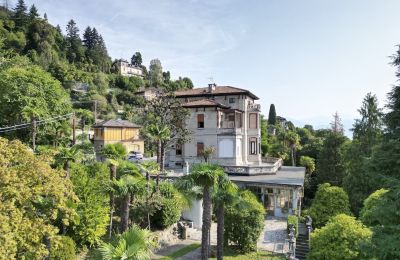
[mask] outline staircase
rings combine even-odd
[[[305,260],[307,255],[309,251],[309,246],[308,231],[304,223],[299,223],[299,234],[296,240],[296,244],[295,253],[296,258],[300,260]]]

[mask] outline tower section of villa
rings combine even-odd
[[[261,165],[261,159],[260,142],[261,137],[260,124],[260,105],[254,102],[259,98],[247,90],[229,86],[217,86],[211,83],[208,87],[179,91],[175,92],[175,96],[182,102],[182,106],[186,108],[190,111],[190,116],[187,121],[188,129],[192,132],[191,141],[181,145],[175,145],[169,152],[166,157],[168,166],[173,167],[196,163],[204,161],[202,153],[206,148],[212,147],[216,150],[211,157],[211,160],[222,165]]]

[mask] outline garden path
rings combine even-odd
[[[288,244],[286,240],[287,236],[287,222],[286,218],[280,218],[268,216],[265,220],[264,225],[264,229],[259,238],[258,243],[258,248],[264,250],[271,251],[269,252],[283,253],[287,252],[288,248]]]

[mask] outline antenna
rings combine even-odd
[[[212,85],[213,84],[215,83],[214,80],[214,79],[211,75],[208,79]]]

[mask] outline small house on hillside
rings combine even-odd
[[[94,133],[93,141],[97,159],[100,160],[102,159],[99,153],[104,146],[108,144],[122,143],[128,152],[134,151],[144,153],[144,141],[140,137],[140,133],[141,126],[137,125],[126,120],[109,120],[107,121],[100,122],[93,125]]]

